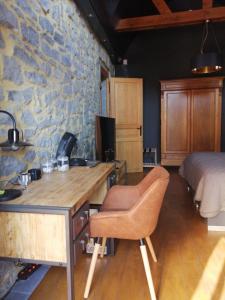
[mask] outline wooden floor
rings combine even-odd
[[[220,254],[222,261],[215,260],[212,264],[214,269],[206,273],[207,281],[205,286],[206,292],[203,297],[197,296],[193,296],[197,289],[200,279],[206,266],[208,260],[217,244],[224,237],[224,233],[208,233],[205,220],[200,217],[193,206],[191,196],[187,191],[184,181],[175,172],[171,172],[171,178],[164,202],[161,212],[158,226],[152,237],[152,241],[158,258],[158,263],[154,263],[149,255],[154,284],[157,294],[157,299],[166,300],[187,300],[191,299],[196,300],[225,300],[225,287],[223,286],[225,278],[224,261],[224,256]],[[132,241],[120,241],[118,247],[117,252],[115,257],[108,257],[98,260],[97,266],[89,299],[94,300],[146,300],[150,299],[146,281],[138,242]],[[65,268],[57,267],[52,267],[42,282],[32,295],[31,300],[38,300],[43,299],[50,300],[61,300],[66,299],[66,273]],[[76,300],[82,300],[86,278],[90,261],[90,257],[84,255],[75,267],[75,282]],[[143,178],[143,174],[134,174],[129,177],[129,183],[134,184]],[[220,268],[220,273],[216,276],[216,269]],[[216,290],[211,285],[215,281]],[[218,282],[214,280],[219,277]]]

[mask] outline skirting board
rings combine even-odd
[[[216,226],[208,225],[208,231],[214,231],[225,232],[225,226]]]
[[[219,214],[214,217],[210,218],[207,219],[208,231],[221,231],[225,232],[225,211],[221,211]]]

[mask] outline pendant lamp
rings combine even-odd
[[[19,132],[17,128],[16,127],[16,123],[15,119],[12,114],[4,110],[0,110],[0,113],[3,113],[9,116],[11,119],[13,123],[13,128],[9,129],[8,132],[8,140],[2,143],[0,143],[0,148],[2,148],[4,150],[11,150],[15,151],[22,147],[29,146],[33,146],[33,145],[27,142],[19,140]]]
[[[196,55],[192,60],[192,73],[195,74],[206,74],[216,72],[222,70],[222,57],[221,52],[212,24],[209,20],[206,20],[203,29],[202,41],[201,43],[200,54]],[[217,48],[217,52],[204,52],[205,45],[209,34],[209,22],[212,31],[215,42]]]

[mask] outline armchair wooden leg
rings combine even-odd
[[[107,239],[106,237],[103,237],[102,241],[102,245],[101,248],[102,246],[101,250],[100,257],[103,258],[104,254],[105,247]]]
[[[150,237],[145,237],[145,239],[146,241],[151,254],[154,262],[157,262],[157,260],[154,250]]]
[[[142,240],[141,242],[140,249],[141,251],[143,262],[145,270],[147,280],[150,293],[151,299],[152,300],[156,300],[156,297],[153,282],[150,267],[148,258],[147,253],[146,247],[143,242]]]
[[[86,299],[88,298],[91,285],[95,268],[99,251],[100,245],[99,243],[95,243],[94,249],[90,266],[87,280],[84,294],[84,298]]]

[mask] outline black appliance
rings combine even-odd
[[[100,116],[96,116],[96,159],[105,162],[107,162],[115,160],[115,118],[106,117]]]
[[[75,135],[69,132],[65,132],[63,136],[62,137],[57,150],[56,157],[57,158],[59,156],[67,156],[70,160],[71,153],[73,149],[73,148],[76,144],[77,139],[76,139]]]
[[[18,189],[7,189],[5,190],[0,190],[1,194],[0,192],[0,202],[3,201],[7,201],[12,200],[16,198],[21,196],[22,195],[22,191]]]
[[[81,158],[71,158],[69,163],[71,167],[72,166],[87,166],[87,163],[85,159]]]

